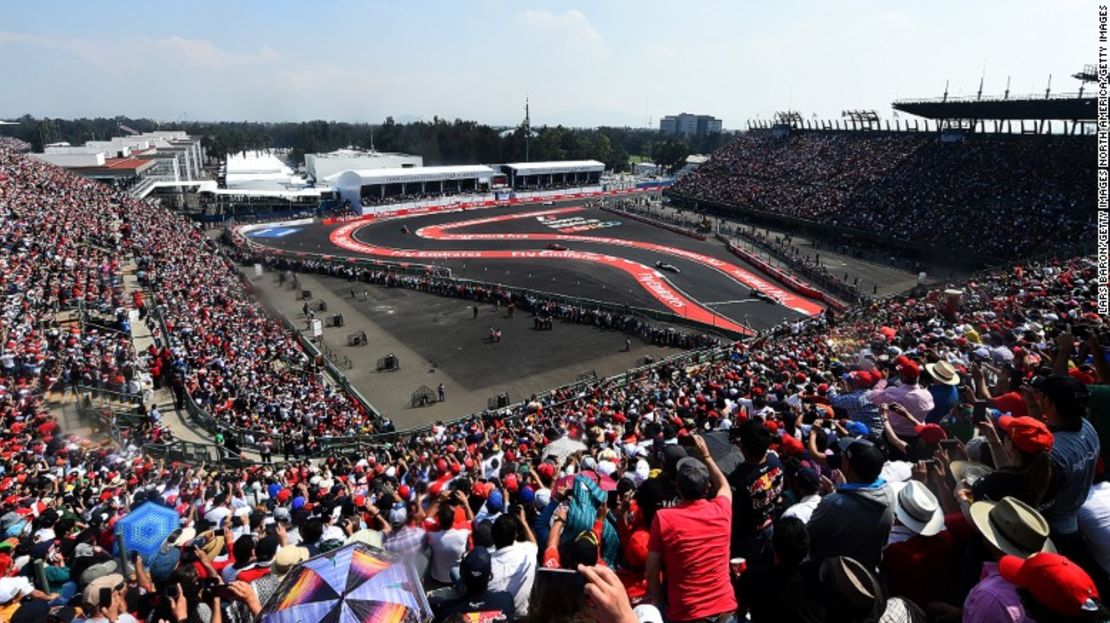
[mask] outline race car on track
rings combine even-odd
[[[548,250],[559,251],[566,251],[567,247],[566,246],[556,242],[549,242],[546,247]]]
[[[675,273],[679,273],[681,272],[679,268],[671,264],[661,261],[657,261],[654,266],[658,269],[663,270]]]
[[[550,205],[554,205],[554,201],[549,200],[547,201],[542,202],[542,205],[548,206]]]
[[[759,290],[753,289],[752,294],[753,298],[760,300],[767,303],[776,303],[777,301],[769,295]]]

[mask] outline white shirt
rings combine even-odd
[[[466,548],[470,533],[470,529],[448,529],[450,530],[432,532],[428,533],[428,541],[431,552],[431,558],[429,566],[429,574],[436,581],[447,584],[452,583],[451,571],[458,567]]]
[[[205,515],[205,519],[210,523],[216,526],[220,525],[224,518],[232,514],[232,511],[225,506],[218,506],[208,511]]]
[[[1079,530],[1087,544],[1094,558],[1103,570],[1110,573],[1110,482],[1101,482],[1092,486],[1087,499],[1078,512],[1078,522]]]
[[[818,505],[821,499],[820,495],[814,494],[802,498],[799,502],[792,505],[784,511],[782,518],[791,517],[795,517],[802,520],[804,523],[808,523],[814,511]]]
[[[518,541],[507,547],[494,550],[491,554],[492,577],[489,584],[489,590],[494,591],[504,590],[513,595],[517,617],[527,616],[529,602],[536,573],[538,553],[538,548],[535,543]]]

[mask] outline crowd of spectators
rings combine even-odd
[[[974,134],[959,142],[941,142],[939,135],[923,133],[797,132],[779,139],[766,130],[743,133],[713,154],[711,160],[674,184],[672,193],[729,206],[747,207],[824,224],[854,228],[896,240],[965,250],[987,258],[1021,259],[1055,250],[1078,233],[1093,235],[1094,188],[1087,182],[1093,174],[1094,141],[1089,137]]]
[[[681,364],[660,364],[624,381],[610,380],[552,392],[511,413],[496,412],[430,428],[352,455],[245,467],[176,464],[144,457],[135,445],[96,444],[59,429],[44,400],[59,380],[49,373],[69,341],[49,339],[40,323],[74,301],[135,308],[166,320],[157,357],[211,408],[281,426],[305,415],[332,423],[352,412],[304,376],[286,376],[284,354],[299,352],[249,297],[234,268],[199,231],[153,206],[130,202],[54,168],[19,157],[0,146],[0,260],[5,276],[4,351],[22,358],[0,372],[0,622],[213,623],[254,621],[296,563],[354,540],[379,546],[417,568],[439,621],[459,621],[479,610],[493,620],[714,621],[1105,621],[1110,568],[1110,497],[1101,459],[1110,421],[1110,332],[1096,312],[1097,265],[1087,258],[1013,267],[978,276],[958,289],[882,299],[846,314],[818,319]],[[113,528],[141,504],[161,504],[178,512],[180,527],[151,555],[137,558],[121,550]],[[155,300],[127,301],[118,285],[119,263],[133,257]]]
[[[270,268],[282,271],[309,272],[342,278],[352,282],[367,283],[389,287],[401,287],[437,295],[470,300],[506,308],[512,307],[539,317],[629,333],[651,344],[689,349],[706,347],[721,344],[720,338],[702,333],[694,333],[649,322],[642,315],[571,304],[528,292],[521,292],[508,287],[483,285],[440,277],[430,272],[414,274],[315,259],[256,254],[242,246],[231,255],[243,264],[260,263]]]

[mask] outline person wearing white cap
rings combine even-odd
[[[936,497],[928,487],[916,480],[890,484],[895,496],[894,512],[895,522],[882,558],[881,565],[892,593],[906,597],[919,604],[944,601],[950,593],[956,591],[958,578],[947,570],[959,567],[967,537],[961,538],[946,529],[944,513]]]
[[[21,576],[0,578],[0,621],[10,621],[15,611],[19,609],[24,598],[30,596],[40,599],[50,600],[57,597],[57,595],[48,595],[36,589],[28,578]]]

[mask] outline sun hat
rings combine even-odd
[[[291,545],[285,545],[280,548],[274,557],[273,564],[273,574],[280,576],[285,575],[296,565],[306,560],[310,557],[310,553],[308,549],[303,547]]]
[[[929,363],[925,365],[926,370],[933,379],[940,383],[954,386],[959,384],[960,378],[954,367],[946,361],[940,361],[935,363]]]
[[[842,556],[837,556],[825,560],[820,566],[818,574],[820,583],[827,598],[836,611],[857,614],[866,614],[874,612],[879,601],[883,599],[883,591],[876,576],[861,563],[854,559]]]
[[[973,485],[975,481],[994,471],[994,469],[982,463],[972,461],[958,460],[950,462],[949,470],[953,478],[956,482],[963,482],[967,485]]]
[[[1008,496],[996,503],[984,501],[974,502],[970,508],[971,519],[978,531],[996,548],[1004,553],[1025,558],[1040,551],[1055,552],[1055,547],[1049,537],[1050,528],[1043,516],[1027,504],[1016,498]]]
[[[918,481],[911,480],[906,482],[892,483],[891,487],[895,493],[895,515],[900,523],[921,536],[932,536],[944,529],[944,514],[935,496],[928,488]]]

